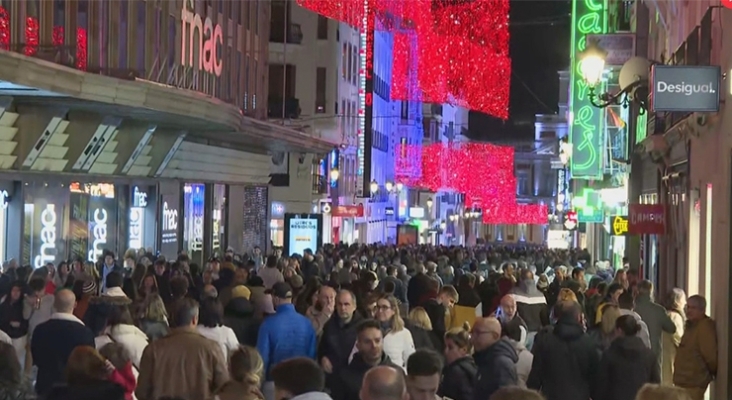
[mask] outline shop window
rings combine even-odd
[[[268,186],[246,186],[244,196],[243,247],[235,250],[244,252],[252,250],[257,246],[263,249],[268,248],[267,243],[267,209],[269,204],[268,199]]]
[[[156,224],[156,205],[155,186],[132,186],[129,191],[129,214],[127,232],[127,247],[130,249],[151,249],[155,247]]]
[[[50,264],[56,265],[66,258],[67,251],[64,239],[66,215],[66,211],[68,204],[68,189],[59,184],[51,185],[44,183],[35,184],[26,182],[24,190],[24,224],[23,263],[32,265],[34,269]],[[85,223],[81,228],[85,236],[88,231]],[[85,246],[82,254],[87,252]]]
[[[183,245],[184,250],[186,250],[191,261],[201,264],[203,263],[203,242],[205,198],[205,185],[201,183],[194,184],[185,184],[184,189],[184,222]]]
[[[116,200],[115,186],[107,183],[84,183],[74,182],[69,185],[68,254],[73,258],[82,257],[88,261],[95,262],[102,258],[105,252],[118,250],[117,245],[118,204]]]
[[[227,219],[226,195],[227,189],[226,185],[217,184],[214,185],[212,217],[212,254],[219,256],[223,255],[224,246],[226,245],[225,232],[225,222]]]
[[[315,113],[326,113],[326,87],[327,69],[323,67],[318,67],[316,70],[316,90]]]

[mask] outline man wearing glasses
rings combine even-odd
[[[501,338],[502,329],[499,321],[494,317],[477,319],[471,333],[471,341],[475,349],[474,359],[478,367],[478,376],[475,389],[476,400],[488,398],[501,387],[514,386],[518,384],[518,379],[515,365],[518,360],[518,356],[511,343]]]

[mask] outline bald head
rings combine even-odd
[[[360,394],[360,400],[407,400],[406,384],[403,371],[386,366],[378,366],[369,370],[364,377]]]
[[[55,293],[54,304],[54,310],[58,313],[71,314],[75,307],[76,302],[76,298],[73,291],[66,289],[62,289]]]
[[[508,294],[503,297],[500,302],[501,309],[503,313],[504,321],[509,321],[514,318],[515,314],[516,314],[517,308],[515,299],[513,295]]]
[[[214,299],[218,297],[218,292],[215,286],[208,284],[210,285],[205,285],[203,289],[203,295],[208,298],[212,298]]]
[[[490,317],[486,318],[477,318],[474,326],[472,330],[471,341],[476,351],[481,351],[490,347],[500,340],[502,331],[500,322],[495,317]]]

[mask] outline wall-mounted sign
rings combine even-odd
[[[92,197],[102,197],[110,199],[115,199],[115,189],[113,184],[109,183],[91,183],[82,184],[78,182],[72,182],[69,186],[69,191],[73,193],[83,193],[87,194]]]
[[[204,71],[213,74],[218,77],[221,75],[223,64],[223,54],[218,53],[224,49],[223,34],[221,25],[213,23],[210,17],[203,19],[200,15],[193,12],[194,1],[190,0],[184,0],[181,12],[181,57],[180,61],[181,65],[195,68],[200,71]],[[198,63],[194,66],[194,56],[198,54]],[[191,3],[187,8],[186,3]]]
[[[148,195],[146,191],[141,190],[138,186],[134,186],[132,196],[132,207],[146,208],[148,201]]]
[[[358,175],[356,187],[357,196],[364,197],[370,197],[371,170],[373,114],[374,79],[373,74],[374,67],[375,27],[375,11],[372,7],[371,3],[365,2],[363,12],[360,37],[360,51],[364,56],[360,58],[359,81],[359,128],[357,132],[357,149]]]
[[[610,216],[610,228],[612,235],[617,236],[623,236],[628,234],[628,217],[620,215]]]
[[[321,232],[322,226],[322,214],[289,214],[285,214],[284,251],[289,256],[294,254],[298,254],[302,255],[307,248],[315,252],[322,244]]]
[[[92,213],[92,218],[90,221],[90,228],[91,240],[89,244],[90,248],[89,248],[87,261],[96,262],[103,253],[107,243],[107,224],[108,214],[106,210],[101,208],[97,208]]]
[[[35,268],[40,268],[44,266],[48,263],[55,263],[57,252],[56,246],[57,232],[57,226],[58,218],[54,204],[47,204],[40,214],[41,229],[40,232],[40,239],[41,243],[39,253],[34,260],[34,264]]]
[[[656,234],[665,234],[666,228],[665,224],[666,218],[665,208],[663,204],[630,204],[628,207],[628,233],[633,235]]]
[[[654,111],[671,112],[719,112],[721,70],[720,66],[688,66],[656,65],[652,67],[651,81],[652,87],[651,106]]]
[[[564,230],[547,230],[547,247],[550,249],[568,249],[570,246],[571,232]]]
[[[410,207],[409,210],[409,217],[415,219],[421,219],[425,217],[425,212],[424,208],[420,207]]]
[[[592,0],[573,0],[571,46],[570,109],[572,117],[569,127],[569,136],[572,147],[572,157],[570,161],[570,169],[573,179],[593,179],[601,177],[603,172],[603,148],[604,138],[602,132],[604,110],[592,106],[587,95],[588,88],[580,70],[580,54],[585,50],[588,35],[606,34],[608,24],[608,10],[599,2]],[[603,85],[595,89],[600,93],[605,91]]]
[[[569,211],[565,213],[564,227],[568,230],[575,230],[579,222],[577,212],[573,211]]]
[[[394,216],[395,214],[395,212],[394,207],[386,207],[385,210],[385,215],[388,216]]]
[[[284,215],[286,210],[284,204],[283,204],[279,202],[272,202],[271,205],[271,218],[282,218]]]
[[[134,249],[141,249],[144,245],[144,224],[145,210],[140,207],[131,207],[130,210],[128,233],[128,247]]]
[[[343,206],[337,206],[332,209],[332,215],[338,217],[344,217],[348,218],[353,217],[364,217],[364,204],[357,204],[359,205]]]
[[[162,244],[177,243],[178,225],[178,210],[170,208],[167,201],[163,201],[162,208]]]
[[[7,190],[0,190],[0,210],[4,210],[8,208],[10,198]]]

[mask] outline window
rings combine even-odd
[[[326,113],[326,91],[327,69],[323,67],[318,67],[316,73],[316,94],[315,109],[315,113]]]
[[[318,15],[317,28],[317,39],[322,40],[327,40],[328,38],[328,18],[321,15]]]
[[[242,53],[237,50],[236,72],[235,89],[234,94],[235,96],[241,94],[241,88],[242,80],[241,82],[242,60]],[[246,96],[242,103],[242,108],[246,110]]]
[[[349,66],[348,63],[349,62],[348,55],[348,45],[347,43],[343,43],[342,48],[342,57],[341,61],[342,65],[341,67],[342,73],[342,79],[346,79]]]
[[[254,22],[254,31],[257,36],[259,33],[259,29],[260,9],[260,0],[254,0],[255,5]],[[255,69],[256,71],[256,67],[255,65]],[[289,3],[288,6],[289,8]]]
[[[65,8],[66,4],[65,0],[54,0],[54,13],[53,22],[54,26],[53,39],[53,46],[65,46],[64,40],[65,16]]]
[[[409,119],[409,102],[407,101],[402,101],[401,106],[401,118],[403,121]]]
[[[119,44],[118,52],[119,56],[118,61],[118,68],[126,69],[129,67],[128,60],[127,31],[128,33],[128,0],[120,0],[119,16],[120,20],[119,25],[119,39],[118,46]]]
[[[357,83],[358,78],[359,58],[359,52],[355,45],[354,47],[353,45],[353,49],[351,57],[352,57],[351,62],[351,80],[352,84],[356,85]]]
[[[240,2],[238,1],[232,1],[231,19],[234,21],[235,24],[241,24],[241,15]]]
[[[353,48],[351,44],[349,43],[347,47],[347,60],[346,65],[347,63],[346,70],[346,77],[348,81],[351,81],[351,68],[352,54]]]
[[[258,92],[258,81],[259,83],[258,77],[259,79],[258,72],[258,63],[256,59],[254,59],[254,76],[252,92],[252,110],[256,110],[257,106],[256,105],[256,96]]]

